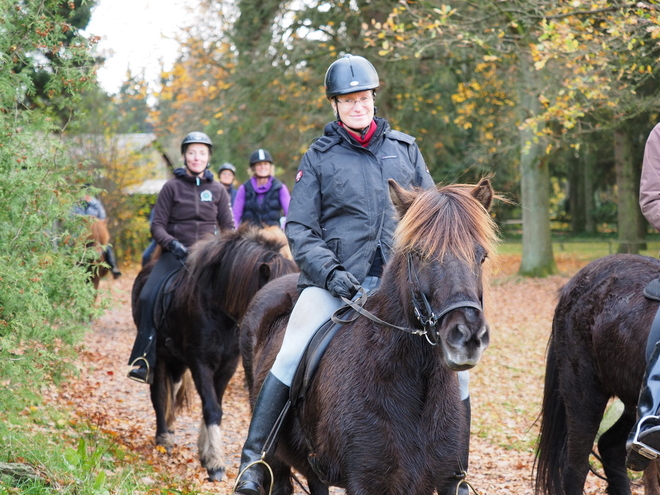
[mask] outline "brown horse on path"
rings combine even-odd
[[[266,457],[275,479],[265,481],[274,495],[292,494],[292,466],[307,478],[311,495],[328,495],[328,486],[344,487],[348,495],[428,495],[443,491],[456,468],[458,457],[466,447],[466,428],[456,372],[476,366],[489,341],[489,330],[482,310],[483,298],[482,266],[496,239],[496,229],[488,213],[494,194],[489,181],[485,178],[476,186],[452,185],[436,189],[407,191],[390,180],[390,195],[400,219],[391,258],[386,263],[380,288],[369,296],[364,308],[369,314],[344,325],[333,338],[302,401],[294,400],[284,421],[274,458]],[[289,314],[297,297],[296,276],[285,276],[268,284],[255,296],[241,323],[241,352],[253,403],[280,347]]]
[[[90,223],[90,232],[88,236],[86,245],[87,249],[92,250],[95,254],[94,259],[89,262],[88,267],[88,271],[90,274],[90,281],[97,291],[100,281],[109,271],[107,264],[105,263],[104,252],[104,246],[108,245],[110,241],[110,235],[106,221],[94,218]]]
[[[156,444],[170,452],[174,445],[173,428],[177,408],[182,405],[186,392],[185,372],[189,369],[202,402],[203,416],[198,443],[201,465],[205,467],[211,480],[220,480],[225,473],[224,453],[221,429],[223,394],[239,363],[238,323],[255,293],[270,280],[298,271],[296,264],[280,255],[281,243],[263,236],[258,228],[246,225],[235,231],[223,231],[220,236],[213,236],[194,245],[185,266],[169,288],[165,288],[161,295],[172,298],[160,297],[155,309],[156,343],[156,362],[153,382],[150,386],[151,400],[156,416]],[[133,317],[137,326],[139,311],[139,294],[153,267],[152,261],[137,276],[132,290]]]
[[[605,409],[612,398],[618,397],[624,405],[623,415],[597,440],[598,452],[608,484],[608,495],[631,495],[631,489],[626,466],[626,440],[635,422],[637,402],[646,366],[645,354],[649,331],[659,304],[645,297],[642,291],[650,281],[660,276],[660,260],[637,255],[619,254],[603,257],[592,262],[578,272],[563,288],[554,315],[548,348],[540,433],[537,450],[535,495],[582,495],[590,465],[589,460]],[[651,463],[645,472],[646,494],[659,495],[657,463]]]

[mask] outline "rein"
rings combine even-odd
[[[434,312],[425,294],[421,293],[423,308],[421,308],[419,299],[415,293],[415,287],[420,285],[417,272],[413,270],[412,254],[408,253],[407,257],[408,271],[408,277],[411,284],[411,298],[415,316],[423,328],[419,329],[395,325],[382,320],[364,308],[369,296],[363,287],[358,288],[359,297],[354,300],[350,300],[344,297],[340,299],[358,314],[348,319],[341,319],[340,314],[345,307],[340,308],[330,317],[334,323],[344,324],[353,322],[361,315],[378,324],[409,333],[413,335],[424,336],[429,344],[433,346],[437,345],[439,341],[439,336],[435,327],[440,319],[450,312],[456,309],[469,307],[482,311],[482,304],[467,300],[454,303],[446,307],[439,313]]]

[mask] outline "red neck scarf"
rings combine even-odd
[[[356,133],[347,127],[345,126],[343,122],[339,122],[339,125],[347,129],[347,130],[351,135],[358,143],[364,147],[367,147],[371,139],[375,133],[377,128],[377,125],[375,121],[372,121],[368,130],[363,137],[358,133]]]

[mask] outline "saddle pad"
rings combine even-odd
[[[656,301],[660,301],[660,278],[656,278],[647,284],[643,292],[644,296],[648,298]]]
[[[309,343],[295,373],[291,388],[290,397],[293,404],[297,403],[298,400],[304,399],[313,378],[319,366],[321,360],[330,343],[337,332],[344,324],[334,322],[330,318],[320,326]],[[336,311],[334,314],[346,320],[357,312],[348,306],[344,306]]]

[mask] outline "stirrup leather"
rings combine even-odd
[[[130,366],[136,366],[140,367],[139,361],[144,361],[147,371],[145,379],[143,380],[136,377],[132,376],[130,370],[127,376],[130,379],[140,383],[144,383],[149,384],[149,378],[151,373],[151,369],[148,361],[145,356],[140,356],[130,363]]]

